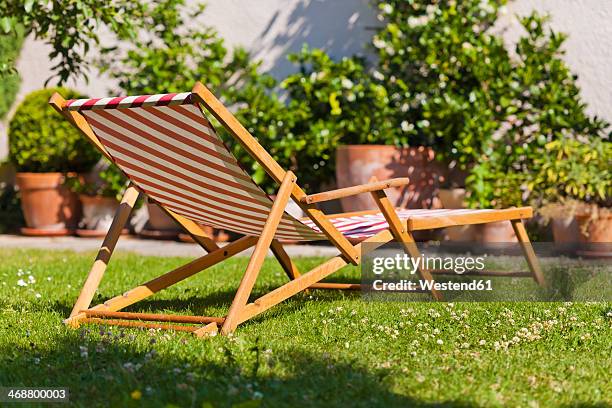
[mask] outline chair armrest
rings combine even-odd
[[[409,184],[409,178],[395,178],[389,180],[374,182],[366,184],[328,191],[320,193],[305,196],[300,201],[303,203],[309,204],[326,201],[337,199],[358,194],[382,190],[387,188],[398,187]]]

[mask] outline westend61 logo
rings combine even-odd
[[[397,254],[393,256],[381,256],[372,258],[372,272],[378,277],[384,274],[398,276],[415,275],[419,270],[436,271],[461,275],[468,272],[485,270],[485,257],[472,257],[468,256],[460,257],[427,256],[423,254],[419,257],[411,257],[406,254]],[[441,291],[489,291],[493,288],[490,280],[472,280],[468,282],[438,282],[422,279],[417,282],[410,280],[397,278],[392,280],[374,279],[371,283],[371,288],[375,291],[414,291],[418,290],[429,291],[433,289]]]

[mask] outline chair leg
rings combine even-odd
[[[247,302],[271,244],[289,199],[296,180],[295,176],[292,172],[288,171],[285,176],[278,191],[278,193],[256,245],[233,301],[231,305],[221,330],[221,335],[226,335],[232,333],[240,322],[239,317]]]
[[[343,254],[339,254],[335,257],[330,259],[282,286],[277,288],[246,305],[240,314],[239,323],[246,321],[278,304],[302,291],[312,287],[323,279],[350,263]],[[388,230],[384,230],[360,243],[354,246],[360,255],[360,260],[368,253],[385,244],[393,239],[392,235]]]
[[[138,198],[139,192],[134,186],[130,185],[124,194],[116,213],[110,228],[105,237],[92,267],[88,275],[77,300],[71,312],[70,317],[77,315],[80,311],[89,307],[104,274],[119,237]]]
[[[521,219],[519,219],[510,221],[517,237],[521,245],[524,255],[534,279],[540,286],[544,287],[546,284],[539,262],[536,256],[523,223]]]
[[[421,257],[412,234],[408,230],[406,224],[402,222],[395,211],[393,206],[383,190],[381,190],[370,193],[384,216],[395,239],[403,245],[404,249],[411,257],[416,258]],[[422,268],[418,268],[418,272],[421,278],[430,282],[434,281],[432,274],[428,271]],[[432,296],[437,300],[442,300],[442,294],[437,290],[432,288],[431,291]]]
[[[96,311],[118,311],[126,307],[142,300],[199,272],[217,264],[239,253],[252,246],[256,243],[256,238],[245,236],[231,243],[224,247],[203,256],[191,262],[147,282],[90,309]],[[88,309],[87,307],[78,310],[76,314],[65,320],[65,323],[72,326],[78,326],[79,322],[88,316],[82,310]]]

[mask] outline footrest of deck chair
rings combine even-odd
[[[127,312],[117,312],[88,309],[81,311],[86,317],[80,322],[128,327],[170,330],[186,332],[190,332],[199,337],[210,335],[216,335],[219,327],[223,324],[225,318],[221,317],[195,316],[175,315]],[[182,323],[185,325],[177,324],[166,324],[169,323]]]

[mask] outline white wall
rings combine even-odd
[[[534,9],[542,13],[549,14],[551,18],[550,25],[553,30],[565,33],[569,35],[564,47],[566,52],[565,59],[573,73],[578,75],[578,81],[584,101],[588,104],[588,111],[612,122],[612,0],[517,0],[510,2],[507,15],[503,17],[503,23],[507,24],[509,28],[505,38],[510,42],[520,34],[522,29],[515,15],[527,15]]]
[[[375,15],[367,0],[209,0],[207,10],[201,21],[217,28],[229,45],[239,44],[252,51],[255,57],[263,60],[263,68],[280,79],[295,69],[286,60],[287,53],[298,51],[305,42],[313,47],[325,47],[334,58],[357,53],[368,53],[362,46],[373,36],[372,28],[378,25]],[[579,75],[579,83],[590,111],[612,121],[612,23],[612,0],[515,0],[509,4],[508,12],[500,23],[509,28],[505,35],[510,43],[520,32],[515,14],[523,15],[534,9],[552,14],[551,26],[556,30],[568,33],[566,60],[574,72]],[[18,97],[19,101],[26,94],[41,87],[50,75],[51,64],[47,59],[48,45],[29,39],[24,46],[18,65],[23,81]],[[82,81],[68,84],[92,96],[104,96],[113,84],[91,72],[89,84]],[[6,155],[6,124],[0,124],[0,159]]]

